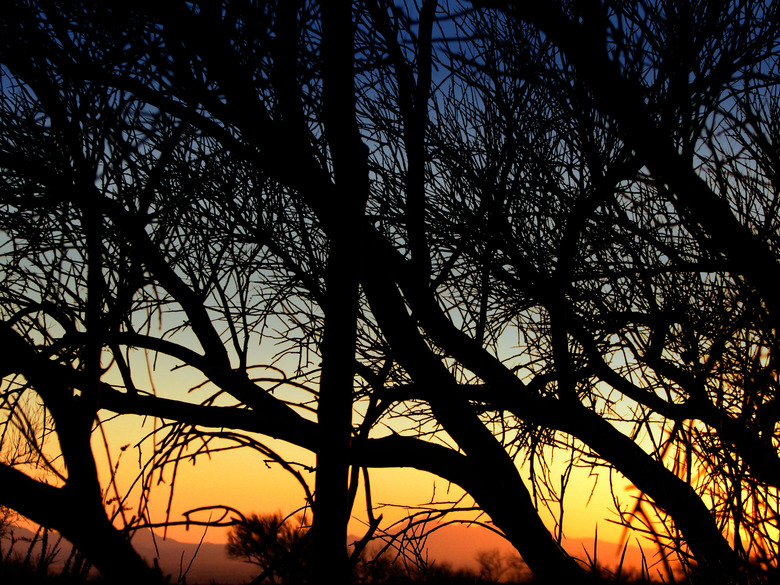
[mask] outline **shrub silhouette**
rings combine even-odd
[[[232,528],[228,536],[227,551],[229,556],[257,565],[264,571],[257,583],[305,583],[309,570],[305,552],[307,540],[305,536],[309,528],[303,524],[302,516],[284,517],[279,513],[259,515],[254,513]]]

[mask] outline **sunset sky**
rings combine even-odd
[[[195,463],[189,458],[178,465],[169,519],[174,523],[185,521],[184,513],[197,508],[225,505],[244,513],[293,513],[305,505],[305,491],[291,474],[261,454],[244,448],[198,455]],[[449,501],[467,509],[474,504],[470,498],[462,499],[463,491],[442,479],[410,468],[370,470],[371,492],[375,516],[382,515],[381,529],[387,529],[421,508],[438,501],[437,509],[444,509]],[[564,537],[574,539],[592,539],[597,529],[599,540],[619,542],[623,534],[622,527],[618,526],[608,472],[585,468],[573,468],[565,497]],[[139,477],[140,465],[146,463],[152,452],[152,438],[162,439],[161,422],[137,416],[123,416],[103,423],[120,493],[125,494]],[[198,402],[213,393],[213,385],[199,386],[203,377],[188,368],[175,368],[175,363],[138,351],[134,357],[136,371],[148,371],[146,386],[138,387],[168,398]],[[286,460],[293,462],[313,492],[314,486],[314,456],[308,451],[281,441],[255,436],[258,440]],[[164,522],[171,492],[173,466],[169,464],[161,475],[155,472],[150,502],[151,521],[155,524]],[[364,533],[367,519],[363,479],[353,509],[349,533],[359,536]],[[95,432],[93,442],[104,490],[111,491],[109,464],[103,445],[103,433]],[[167,536],[183,542],[199,542],[204,535],[204,527],[175,525],[167,527]],[[549,472],[549,480],[558,490],[567,463],[559,450]],[[560,513],[558,502],[545,503],[540,496],[539,507],[550,531],[556,530],[553,516]],[[615,493],[626,506],[631,500],[631,489],[615,475],[613,479]],[[137,482],[125,504],[127,519],[137,513],[140,493]],[[229,528],[209,527],[204,540],[211,542],[225,542]],[[275,357],[269,349],[258,353],[256,363],[271,363]],[[452,516],[459,519],[490,521],[487,517],[465,512]],[[300,390],[288,386],[280,390],[302,401]],[[508,339],[502,349],[509,355],[517,350]],[[294,371],[293,362],[283,359],[275,364]],[[272,371],[258,369],[257,376],[279,375]],[[209,520],[209,512],[201,512],[195,519]],[[191,454],[201,443],[196,440],[185,455]],[[526,464],[523,476],[529,486],[529,468]],[[110,370],[104,379],[111,381],[116,374]],[[477,552],[483,545],[474,541],[473,548]],[[211,519],[215,519],[219,512],[213,511]]]
[[[184,511],[207,506],[227,505],[247,514],[282,511],[286,515],[306,504],[304,491],[292,475],[261,455],[244,448],[198,456],[196,464],[184,460],[178,467],[171,512],[171,521],[184,521]],[[395,469],[370,469],[371,491],[375,516],[383,515],[383,529],[414,512],[415,507],[428,505],[432,502],[455,502],[461,498],[462,491],[444,480],[410,468]],[[593,538],[597,524],[599,539],[615,542],[620,540],[623,529],[608,520],[616,520],[607,473],[574,468],[565,497],[564,535],[570,538]],[[125,417],[120,420],[105,423],[113,453],[113,464],[117,465],[117,454],[121,445],[131,445],[120,456],[117,476],[120,487],[126,489],[137,477],[139,470],[137,444],[141,437],[152,430],[151,421],[135,417]],[[313,490],[314,473],[304,469],[303,465],[314,465],[313,455],[300,448],[279,441],[263,440],[265,444],[286,459],[302,464],[301,473]],[[172,466],[163,473],[164,483],[156,483],[151,494],[151,509],[154,515],[153,522],[163,522],[170,491]],[[364,486],[362,481],[354,508],[350,532],[358,536],[364,532],[367,517]],[[168,536],[186,542],[198,542],[203,535],[203,527],[172,526],[168,530]],[[95,445],[99,460],[104,462],[101,469],[103,484],[107,487],[109,474],[103,451],[100,435],[95,433]],[[225,541],[228,528],[208,528],[206,541],[219,542]],[[550,473],[551,481],[559,481],[565,469],[563,461],[557,461]],[[625,503],[630,500],[630,491],[616,483],[615,490]],[[137,506],[137,492],[128,501],[131,516]],[[460,507],[469,507],[473,502],[468,498],[460,502]],[[465,519],[475,518],[475,514],[461,513],[457,517]],[[142,445],[142,453],[148,454],[151,444],[147,442]],[[547,511],[548,527],[552,529],[554,525]],[[549,503],[558,515],[557,503]],[[206,519],[207,515],[201,514],[199,519]]]

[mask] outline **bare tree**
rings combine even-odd
[[[585,581],[587,572],[562,549],[566,483],[549,481],[550,457],[617,472],[636,487],[636,505],[620,503],[618,520],[650,537],[710,583],[771,577],[776,571],[778,461],[776,432],[777,230],[777,8],[756,2],[696,5],[655,2],[440,3],[427,0],[407,6],[388,2],[141,3],[119,8],[95,2],[13,2],[3,27],[1,148],[3,249],[2,322],[5,429],[17,428],[56,480],[49,486],[5,461],[0,502],[62,532],[104,571],[120,556],[141,575],[146,570],[126,543],[105,550],[96,543],[125,542],[106,516],[89,441],[100,412],[149,415],[169,421],[171,449],[229,431],[237,444],[263,445],[239,438],[254,432],[303,446],[317,455],[311,553],[316,575],[349,575],[345,531],[362,467],[409,465],[461,485],[519,552],[539,580]],[[135,349],[196,371],[215,388],[188,399],[145,389]],[[43,401],[42,427],[21,413],[28,394]],[[291,367],[275,379],[254,376],[259,366]],[[53,458],[39,443],[44,429],[58,438]],[[539,516],[545,502],[559,505],[551,528]],[[66,511],[77,503],[90,520],[77,526]],[[280,361],[272,365],[263,353],[272,342]],[[522,463],[532,469],[529,482],[517,470]]]

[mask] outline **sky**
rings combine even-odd
[[[258,452],[244,448],[199,455],[195,460],[185,459],[176,468],[175,483],[172,464],[152,476],[147,521],[161,525],[167,518],[175,524],[156,531],[180,542],[197,543],[202,539],[214,543],[226,543],[229,528],[187,526],[185,512],[201,508],[210,508],[190,517],[197,520],[214,520],[222,514],[221,506],[227,506],[245,515],[281,512],[285,515],[300,512],[306,503],[306,492],[290,473]],[[124,502],[124,515],[127,520],[140,512],[139,476],[152,453],[153,439],[163,439],[160,421],[134,415],[110,418],[103,414],[102,432],[94,432],[93,445],[102,484],[107,493],[108,510],[116,510],[111,480],[113,476],[120,495],[130,494]],[[392,530],[394,525],[424,508],[448,508],[448,502],[457,502],[460,507],[471,508],[473,503],[460,489],[437,477],[410,468],[369,470],[374,517],[382,515],[381,529]],[[569,539],[593,540],[597,534],[599,541],[618,543],[623,538],[623,529],[614,522],[617,518],[607,470],[596,473],[593,469],[573,468],[565,496],[564,536]],[[135,356],[134,372],[147,372],[146,380],[140,375],[134,380],[140,390],[197,403],[214,391],[206,385],[196,388],[202,379],[194,370],[175,367],[163,358],[145,362],[140,351]],[[295,466],[312,491],[314,487],[314,455],[290,444],[256,435],[256,439]],[[362,478],[349,527],[349,534],[360,537],[365,533],[368,517]],[[496,542],[487,532],[470,531],[472,541],[467,544],[474,554]],[[554,532],[559,511],[557,502],[550,503],[550,511],[540,498],[539,507],[548,528]],[[552,464],[548,478],[557,487],[566,469],[564,457],[558,456]],[[626,483],[612,476],[614,492],[625,505],[631,501],[632,491]],[[489,524],[490,518],[470,511],[451,515],[460,520],[477,520]],[[529,469],[526,465],[520,472],[529,487]],[[256,356],[258,363],[269,362],[270,355]],[[104,379],[110,383],[114,374],[109,371]],[[104,436],[109,448],[110,458],[106,456]]]
[[[278,512],[289,515],[305,505],[305,491],[291,474],[258,453],[240,449],[199,456],[194,464],[186,460],[178,467],[171,508],[170,520],[183,522],[186,511],[209,506],[228,506],[245,514]],[[422,508],[430,507],[433,502],[456,502],[464,496],[461,490],[442,479],[414,469],[372,469],[369,473],[374,516],[383,515],[382,528],[386,528]],[[616,520],[607,472],[595,474],[590,470],[574,468],[565,497],[564,533],[565,537],[592,539],[597,529],[599,540],[619,542],[623,529],[609,520]],[[105,423],[112,451],[115,455],[122,445],[132,445],[111,460],[117,469],[116,478],[122,492],[135,481],[140,471],[137,444],[140,437],[151,430],[151,421],[134,416]],[[150,495],[150,510],[152,523],[162,522],[169,502],[172,470],[169,466],[162,474],[162,482],[156,474]],[[279,441],[264,440],[267,445],[287,459],[313,467],[313,456],[304,450]],[[364,485],[362,479],[350,525],[350,534],[364,534],[367,517]],[[170,537],[183,542],[198,542],[203,536],[203,528],[180,526],[167,528]],[[95,449],[99,462],[102,484],[107,487],[111,475],[105,457],[100,456],[104,449],[96,432]],[[205,541],[225,542],[229,530],[225,528],[208,528]],[[632,497],[629,487],[616,481],[615,492],[626,502]],[[138,490],[126,503],[129,516],[138,512]],[[454,516],[463,519],[479,519],[489,524],[489,519],[469,511]],[[300,466],[301,474],[313,490],[314,474]],[[551,478],[558,478],[565,472],[561,461],[551,469]],[[554,527],[551,515],[543,512],[550,530]],[[467,497],[458,506],[469,508],[473,504]],[[145,442],[141,448],[146,455],[151,444]],[[192,518],[207,519],[209,511]],[[212,519],[218,514],[213,510]]]

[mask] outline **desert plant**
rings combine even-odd
[[[306,535],[309,527],[304,524],[303,516],[283,517],[280,513],[263,515],[253,514],[240,520],[231,530],[228,537],[227,550],[229,556],[257,565],[263,570],[254,582],[258,583],[297,583],[304,582],[309,571],[309,565],[306,559]]]

